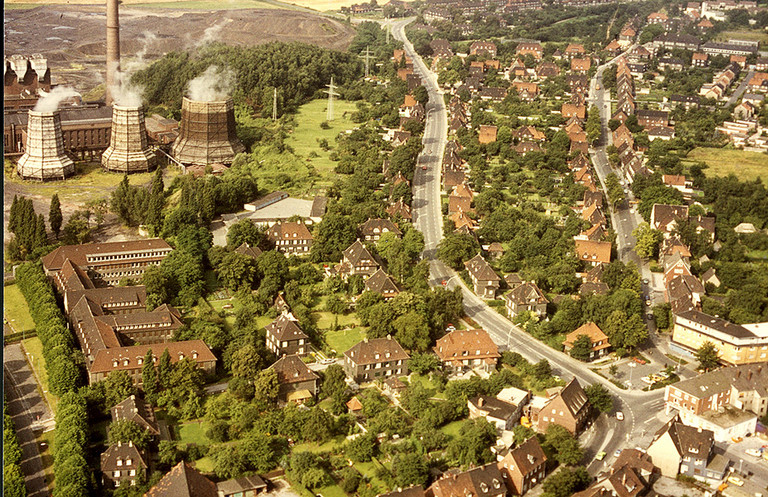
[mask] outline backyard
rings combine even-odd
[[[17,285],[13,284],[4,287],[4,315],[13,333],[29,332],[35,330],[35,324],[30,314],[28,306],[26,301]]]
[[[727,176],[734,173],[741,181],[751,181],[759,177],[766,183],[768,182],[768,169],[766,165],[768,158],[767,154],[733,149],[704,147],[697,147],[690,152],[684,160],[688,162],[702,161],[709,166],[704,174],[718,176]]]

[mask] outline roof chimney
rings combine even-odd
[[[748,381],[751,380],[752,376],[752,371],[750,371],[752,370],[748,371],[747,378]]]
[[[697,433],[702,433],[702,431],[703,431],[701,427],[698,427],[697,431],[699,432]]]
[[[484,399],[481,395],[478,400],[478,406],[481,407],[484,405]]]

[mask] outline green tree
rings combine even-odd
[[[422,375],[439,368],[441,363],[438,357],[431,353],[425,353],[413,352],[408,362],[409,371]]]
[[[591,340],[588,335],[580,334],[574,342],[572,347],[570,351],[570,355],[574,358],[583,361],[587,361],[590,359],[592,351],[592,345]]]
[[[112,371],[107,376],[105,380],[105,389],[107,406],[110,408],[117,404],[131,395],[134,394],[134,389],[133,382],[129,374],[125,371]]]
[[[254,400],[263,404],[269,405],[273,404],[277,401],[279,386],[276,370],[272,369],[266,369],[260,372],[259,372],[254,381]]]
[[[120,442],[132,442],[135,446],[141,450],[146,450],[151,440],[151,436],[149,432],[133,421],[125,419],[123,420],[113,421],[109,426],[109,430],[108,437],[110,445]]]
[[[151,226],[153,233],[157,234],[162,226],[163,222],[162,213],[165,204],[164,191],[164,186],[162,169],[158,167],[155,172],[152,181],[147,213],[145,221],[147,225]]]
[[[591,406],[599,410],[600,412],[607,413],[613,410],[614,400],[607,388],[598,382],[585,388],[584,390]]]
[[[144,358],[144,362],[142,366],[142,385],[147,401],[154,405],[157,400],[157,395],[159,392],[159,385],[158,374],[154,364],[154,357],[151,350],[148,350]]]
[[[448,457],[455,461],[460,465],[465,466],[472,464],[478,465],[490,462],[494,459],[493,453],[490,451],[490,447],[496,442],[496,432],[494,426],[486,421],[483,417],[477,419],[467,420],[462,423],[458,437],[452,440],[448,445],[447,452]]]
[[[479,252],[479,246],[475,239],[470,236],[457,233],[452,233],[444,238],[439,244],[437,254],[439,259],[447,265],[454,269],[458,270],[463,269],[463,263],[471,258]]]
[[[6,464],[4,467],[3,490],[3,495],[9,497],[26,497],[27,493],[24,476],[19,465],[17,464]]]
[[[395,482],[398,487],[406,488],[415,485],[424,485],[428,478],[428,468],[423,454],[413,453],[404,453],[398,454],[393,458],[392,467]]]
[[[655,258],[658,254],[659,246],[663,239],[663,235],[660,231],[652,229],[648,223],[643,222],[634,229],[632,234],[636,239],[635,252],[642,258],[646,259]]]
[[[425,317],[421,314],[414,311],[410,311],[396,319],[392,324],[395,331],[395,337],[400,344],[406,349],[424,352],[430,344],[430,337],[428,325]]]
[[[57,194],[55,192],[51,200],[49,214],[49,222],[51,229],[54,233],[57,238],[58,238],[62,225],[63,219],[60,202]]]
[[[591,145],[597,145],[601,137],[602,131],[602,126],[599,111],[596,106],[591,106],[588,113],[586,126],[587,137]]]
[[[562,468],[556,473],[545,480],[542,486],[544,492],[543,497],[569,497],[575,492],[586,489],[592,479],[584,467],[579,467],[574,470],[567,468]]]
[[[325,397],[332,397],[341,393],[343,394],[347,387],[346,382],[346,375],[342,367],[337,364],[332,364],[323,372],[322,377],[321,394]]]
[[[344,450],[345,454],[354,461],[361,462],[369,462],[376,454],[377,450],[376,439],[375,435],[369,432],[361,435],[347,443]]]
[[[616,174],[611,173],[606,176],[606,192],[613,207],[616,208],[624,202],[625,198],[624,190]]]
[[[520,445],[531,437],[536,435],[533,429],[522,425],[517,425],[513,427],[514,440],[516,445]]]
[[[165,348],[158,362],[158,378],[160,386],[164,389],[173,387],[172,376],[174,367],[172,363],[169,350]]]
[[[256,226],[254,223],[247,219],[243,219],[232,225],[227,232],[227,246],[230,248],[236,248],[244,243],[248,243],[252,247],[258,247],[263,244],[264,238],[263,230]]]
[[[258,270],[256,261],[250,257],[236,252],[229,252],[223,258],[217,268],[219,277],[223,284],[232,290],[236,290],[242,287],[250,290],[254,285],[257,279]]]
[[[551,424],[546,428],[545,439],[545,446],[547,446],[555,452],[555,459],[562,464],[570,465],[574,465],[579,463],[583,457],[583,451],[579,443],[568,430],[561,426],[556,424]]]
[[[719,365],[719,352],[715,345],[711,341],[707,341],[699,347],[695,353],[695,357],[699,363],[699,369],[702,369],[706,371],[717,368]]]

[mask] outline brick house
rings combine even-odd
[[[396,340],[389,336],[387,338],[365,339],[348,350],[344,354],[344,368],[347,375],[359,383],[383,379],[392,375],[401,376],[408,376],[408,366],[407,362],[410,357]]]
[[[269,228],[265,234],[268,240],[274,244],[277,250],[287,254],[303,255],[309,253],[313,242],[313,237],[306,225],[302,222],[278,222]]]
[[[277,373],[279,387],[278,396],[279,400],[285,402],[294,401],[292,402],[302,403],[306,400],[317,395],[318,387],[317,383],[319,376],[314,372],[309,369],[299,356],[295,355],[284,355],[269,367]]]
[[[540,317],[546,316],[546,307],[549,302],[542,292],[534,282],[525,282],[520,285],[503,296],[506,301],[506,308],[511,318],[514,317],[525,311],[532,312]]]
[[[575,377],[571,382],[554,395],[546,399],[540,407],[531,404],[529,417],[538,433],[545,433],[547,428],[551,424],[556,424],[565,427],[572,435],[577,435],[585,425],[588,420],[591,409],[586,394]]]
[[[643,110],[641,109],[637,111],[638,124],[644,128],[647,129],[654,127],[667,127],[669,124],[669,114],[667,111],[651,110]]]
[[[511,450],[498,462],[498,466],[501,471],[510,495],[522,495],[543,480],[546,474],[546,463],[547,459],[537,437],[533,436],[515,448]]]
[[[605,333],[592,321],[583,325],[567,335],[564,344],[564,351],[569,353],[577,339],[582,335],[589,337],[591,346],[591,350],[589,360],[593,360],[603,356],[607,353],[611,346]]]
[[[402,236],[402,232],[395,223],[387,219],[375,218],[377,219],[369,219],[358,227],[358,231],[362,238],[367,241],[378,241],[384,233],[392,233],[399,238]]]
[[[482,367],[486,370],[494,370],[498,360],[501,356],[496,345],[485,330],[479,329],[471,330],[455,330],[445,335],[436,342],[433,350],[445,367],[458,369]]]
[[[495,299],[497,291],[500,285],[501,278],[496,273],[480,254],[479,254],[468,261],[464,263],[473,285],[475,293],[482,298]]]
[[[145,480],[148,465],[140,451],[136,448],[130,440],[126,443],[118,441],[117,443],[109,446],[100,456],[100,467],[102,475],[102,485],[106,488],[115,488],[121,486],[135,486],[137,479]]]
[[[297,320],[289,313],[283,313],[271,323],[265,326],[266,336],[266,348],[279,357],[286,355],[294,355],[303,356],[309,354],[309,338],[299,326]]]

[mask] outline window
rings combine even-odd
[[[122,466],[123,464],[123,463],[122,459],[118,458],[116,462],[117,467],[118,466]]]
[[[119,470],[115,470],[117,471],[113,471],[113,477],[118,478],[120,477],[121,473]]]
[[[135,476],[136,474],[136,470],[132,470],[134,469],[130,470],[129,475],[130,476]]]

